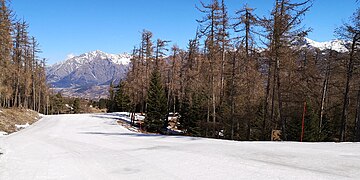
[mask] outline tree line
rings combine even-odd
[[[9,2],[6,0],[0,0],[0,107],[6,108],[17,107],[30,109],[47,114],[49,113],[50,102],[49,93],[49,89],[46,83],[45,66],[45,59],[40,59],[37,54],[40,52],[39,45],[35,37],[31,36],[28,31],[29,25],[23,19],[17,19],[15,14],[9,7]]]
[[[110,103],[115,110],[146,113],[145,125],[148,131],[157,132],[166,124],[166,117],[169,112],[179,112],[181,128],[187,135],[237,140],[270,140],[272,130],[281,130],[281,140],[299,141],[303,133],[303,141],[360,141],[360,79],[359,75],[360,9],[356,11],[349,21],[334,31],[348,51],[338,52],[330,47],[325,50],[307,48],[301,43],[311,30],[302,26],[302,20],[313,4],[311,0],[305,0],[301,2],[288,0],[275,0],[273,9],[267,17],[257,17],[255,9],[248,6],[243,7],[230,18],[224,0],[213,0],[208,4],[201,2],[201,6],[197,8],[204,16],[196,21],[199,25],[194,39],[190,39],[186,50],[182,49],[175,45],[169,48],[169,41],[159,39],[154,41],[152,32],[146,30],[142,32],[139,46],[134,47],[129,71],[126,78],[117,86],[112,85],[110,89]]]

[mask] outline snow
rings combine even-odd
[[[115,54],[111,54],[103,52],[99,50],[95,50],[87,53],[82,54],[78,56],[73,55],[73,54],[70,56],[64,61],[53,64],[55,65],[49,66],[50,69],[55,67],[57,69],[61,68],[63,66],[69,66],[71,71],[78,69],[81,65],[88,63],[94,60],[95,59],[109,60],[116,64],[121,65],[127,65],[130,63],[131,55],[127,53]]]
[[[69,109],[73,110],[74,108],[68,104],[65,104],[65,108],[66,107]]]
[[[311,46],[321,49],[319,50],[324,50],[328,49],[335,50],[335,51],[345,53],[343,52],[348,52],[348,50],[345,46],[346,42],[339,40],[335,40],[324,42],[317,42],[308,38],[305,37],[306,44],[307,46]]]
[[[8,134],[8,133],[3,131],[0,131],[0,137],[3,136],[9,135]]]
[[[11,179],[157,179],[358,179],[360,175],[360,164],[359,143],[309,143],[287,142],[241,142],[178,136],[166,136],[151,134],[143,134],[132,132],[114,122],[121,116],[127,116],[116,114],[82,114],[80,115],[68,115],[46,116],[33,125],[19,132],[0,138],[0,148],[4,154],[0,155],[0,179],[4,180]]]
[[[30,126],[31,125],[27,122],[26,124],[22,125],[15,124],[16,130],[19,130],[24,129]]]

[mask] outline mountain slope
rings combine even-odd
[[[47,81],[51,84],[52,88],[63,93],[65,96],[75,96],[88,98],[92,98],[106,97],[107,93],[107,86],[112,82],[119,82],[119,80],[125,77],[130,61],[130,55],[126,54],[121,54],[117,55],[104,53],[104,52],[97,50],[67,59],[66,61],[55,64],[47,68]],[[95,92],[94,89],[101,90]]]
[[[296,44],[299,45],[304,48],[314,49],[314,48],[318,49],[322,51],[327,50],[333,50],[342,53],[348,52],[348,49],[345,47],[350,43],[340,40],[335,40],[323,42],[319,42],[312,40],[308,38],[304,38],[302,39],[297,41]]]

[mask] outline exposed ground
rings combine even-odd
[[[16,125],[32,124],[37,121],[40,117],[38,113],[34,111],[26,109],[19,109],[15,108],[7,109],[1,109],[0,107],[0,131],[2,131],[8,133],[12,133],[16,131]]]

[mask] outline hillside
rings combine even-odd
[[[16,131],[17,129],[16,125],[19,125],[32,124],[38,120],[40,118],[39,113],[36,112],[31,110],[22,109],[18,109],[12,108],[14,109],[0,109],[0,132],[2,131],[7,133],[11,133]]]

